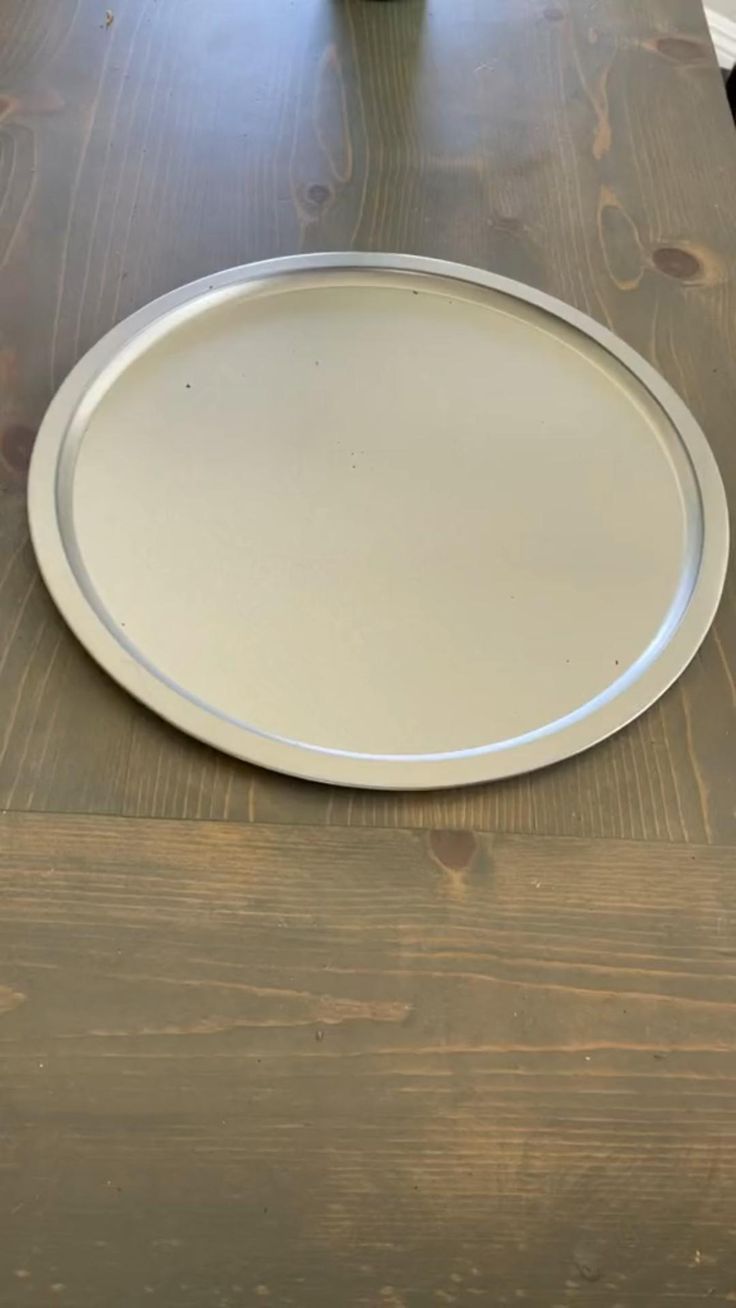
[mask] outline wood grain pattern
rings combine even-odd
[[[0,1190],[4,1235],[0,1248],[0,1304],[159,1305],[346,1304],[408,1308],[436,1304],[627,1305],[730,1303],[736,1298],[736,1092],[736,893],[732,851],[713,847],[421,832],[15,815],[0,818]]]
[[[358,0],[118,0],[110,26],[98,0],[3,0],[0,13],[0,421],[3,454],[0,526],[0,802],[5,808],[332,824],[441,826],[693,842],[733,842],[736,832],[732,775],[736,650],[736,606],[732,577],[714,630],[681,682],[646,717],[591,753],[545,773],[486,788],[423,797],[339,792],[293,783],[223,759],[160,724],[99,674],[68,634],[38,580],[27,538],[24,503],[25,471],[32,437],[51,394],[76,359],[114,322],[153,296],[200,275],[254,258],[325,248],[408,250],[478,264],[541,286],[600,318],[654,362],[689,402],[713,444],[729,489],[734,486],[733,396],[736,389],[735,137],[698,0],[559,0],[403,0],[378,5]]]

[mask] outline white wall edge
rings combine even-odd
[[[707,5],[705,12],[719,64],[722,68],[730,70],[736,63],[736,20],[728,17]]]

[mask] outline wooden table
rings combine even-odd
[[[736,141],[698,0],[108,0],[25,0],[0,4],[0,633],[0,1304],[86,1308],[249,1304],[398,1307],[473,1303],[623,1308],[736,1302],[736,1033],[735,606],[733,574],[714,629],[684,678],[651,712],[603,746],[549,771],[486,788],[421,796],[332,791],[257,771],[211,752],[166,727],[111,684],[73,640],[45,594],[28,545],[24,500],[28,453],[44,408],[69,367],[110,325],[153,296],[220,267],[299,250],[354,248],[414,251],[474,263],[538,285],[600,318],[655,363],[689,402],[711,440],[729,489],[736,487]]]

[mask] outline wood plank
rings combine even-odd
[[[0,1302],[10,1304],[161,1305],[337,1304],[413,1306],[435,1304],[628,1305],[726,1303],[735,1297],[734,1216],[736,1201],[736,890],[731,849],[486,835],[10,815],[0,819],[0,1190],[5,1236],[0,1246]]]
[[[520,278],[563,297],[606,322],[662,369],[701,419],[732,489],[736,473],[732,428],[736,367],[736,180],[734,135],[699,3],[689,0],[602,0],[593,7],[582,0],[440,0],[379,4],[317,0],[123,0],[108,27],[98,0],[5,0],[0,8],[0,431],[2,437],[0,549],[0,802],[5,808],[359,825],[445,825],[523,832],[724,843],[736,836],[731,774],[736,637],[733,577],[713,633],[680,683],[639,722],[579,760],[501,785],[420,797],[332,791],[273,777],[215,755],[159,723],[98,673],[67,632],[42,589],[29,548],[24,508],[25,470],[33,434],[55,387],[82,352],[116,321],[152,297],[201,274],[255,258],[322,248],[398,249],[468,261]]]

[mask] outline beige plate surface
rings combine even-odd
[[[32,538],[48,588],[81,642],[119,683],[166,719],[214,746],[268,767],[337,784],[409,788],[454,785],[496,778],[548,764],[594,744],[639,714],[673,682],[696,651],[713,617],[723,583],[728,544],[727,503],[705,436],[670,387],[628,347],[580,313],[534,290],[471,268],[401,255],[300,256],[231,270],[173,292],[115,328],[75,368],[50,407],[33,453],[29,497]]]

